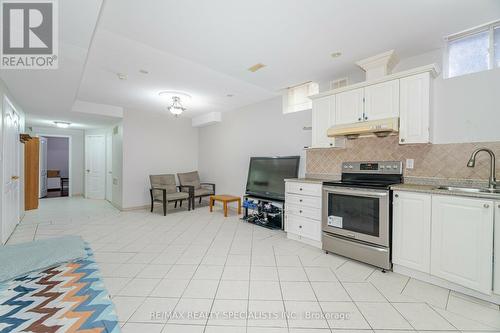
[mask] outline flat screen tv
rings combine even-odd
[[[245,194],[267,199],[284,200],[285,196],[285,184],[284,180],[288,178],[297,178],[298,175],[300,156],[291,156],[287,157],[253,157],[250,159],[250,163]]]

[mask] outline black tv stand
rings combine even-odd
[[[243,198],[244,215],[241,220],[271,229],[283,229],[284,213],[284,200],[271,199],[250,195],[245,195]]]

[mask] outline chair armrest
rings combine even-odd
[[[164,191],[162,192],[166,193],[166,189],[164,188],[162,188],[152,187],[151,190],[155,190]]]
[[[192,197],[194,196],[194,186],[186,185],[178,185],[177,188],[178,188],[180,192],[181,191],[185,188],[186,189],[188,189],[189,196]]]
[[[216,184],[214,183],[205,182],[201,182],[200,185],[210,186],[211,187],[214,194],[215,194],[215,192]]]

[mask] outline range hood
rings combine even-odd
[[[340,137],[344,136],[349,139],[353,139],[359,136],[371,135],[372,134],[383,137],[399,131],[399,118],[390,118],[378,120],[371,121],[367,121],[356,123],[351,124],[337,125],[332,127],[328,129],[327,133],[328,137]]]

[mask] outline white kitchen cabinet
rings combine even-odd
[[[431,103],[430,96],[431,74],[428,72],[411,76],[400,79],[400,125],[399,140],[400,144],[425,143],[430,143],[430,111]]]
[[[432,200],[431,257],[431,274],[438,277],[485,294],[491,294],[492,290],[493,258],[493,236],[494,214],[494,202],[486,199],[475,199],[450,196],[433,195]]]
[[[288,238],[303,242],[313,246],[321,248],[321,207],[322,183],[315,183],[291,181],[286,181],[285,208],[285,229]]]
[[[495,231],[494,238],[495,242],[494,247],[494,287],[494,293],[500,296],[500,201],[495,202],[495,225],[494,229]]]
[[[348,124],[357,123],[355,122],[363,121],[364,103],[363,101],[364,97],[364,88],[359,89],[355,89],[340,93],[336,95],[335,125]]]
[[[431,195],[424,193],[418,193],[395,191],[393,201],[393,249],[392,259],[393,263],[407,267],[421,272],[430,273],[431,229]]]
[[[364,107],[364,120],[367,121],[376,120],[399,117],[399,80],[389,81],[365,87],[364,96],[365,100]]]
[[[335,139],[327,137],[327,129],[334,125],[335,117],[335,96],[329,96],[323,98],[314,100],[312,110],[312,148],[324,148],[333,147],[335,144]]]

